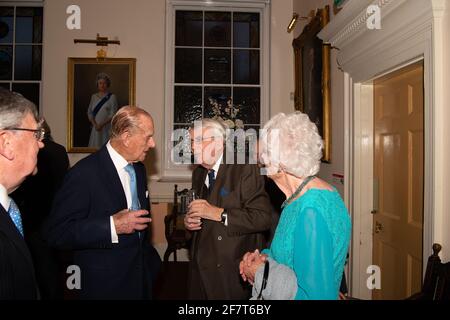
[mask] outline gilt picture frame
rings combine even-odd
[[[322,162],[331,163],[331,107],[330,84],[330,46],[324,45],[317,35],[329,21],[330,7],[327,6],[316,11],[316,15],[312,19],[305,27],[302,32],[293,42],[295,62],[295,92],[294,99],[295,109],[309,115],[311,121],[315,123],[324,142]]]
[[[108,121],[119,108],[128,105],[135,105],[135,94],[136,58],[107,58],[103,59],[91,58],[84,58],[68,57],[67,117],[67,150],[71,153],[92,153],[99,149],[109,135]],[[104,125],[101,129],[94,127],[91,120],[94,115],[99,115],[101,112],[110,114],[104,116],[105,122],[98,126]],[[98,85],[101,78],[108,80],[107,95],[100,93]],[[103,138],[98,137],[98,132],[103,132]]]

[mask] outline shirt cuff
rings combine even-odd
[[[112,216],[110,216],[111,233],[112,244],[113,243],[119,243],[119,241],[117,233],[115,227],[114,221]]]

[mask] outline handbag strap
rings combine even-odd
[[[269,273],[269,261],[266,261],[265,264],[264,268],[262,284],[261,285],[261,289],[257,297],[257,300],[262,300],[262,293],[265,288],[266,288],[267,284],[268,277]]]

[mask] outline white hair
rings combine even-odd
[[[37,110],[35,105],[20,94],[15,92],[12,92],[3,88],[0,88],[0,129],[6,129],[20,126],[23,120],[27,115],[27,114],[31,114],[37,122],[39,122],[39,118]]]
[[[310,120],[308,115],[300,112],[296,112],[289,114],[279,113],[265,124],[262,137],[266,136],[269,139],[261,138],[261,161],[268,166],[270,170],[277,172],[280,169],[297,177],[302,178],[315,175],[319,172],[322,155],[323,142],[318,132],[317,126]],[[279,152],[273,152],[278,148]]]
[[[228,129],[227,125],[222,121],[215,119],[208,118],[205,118],[201,119],[201,125],[203,129],[208,129],[212,130],[214,136],[216,136],[216,133],[222,137],[225,142],[226,138],[227,130]],[[194,126],[195,128],[195,123]]]

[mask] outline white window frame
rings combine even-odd
[[[215,11],[229,11],[256,12],[260,14],[260,86],[261,90],[260,101],[260,124],[265,123],[269,119],[270,83],[270,4],[270,0],[248,0],[244,1],[234,0],[224,0],[220,1],[208,0],[166,0],[166,41],[165,86],[164,135],[162,161],[162,170],[159,181],[164,182],[186,182],[191,180],[191,165],[177,165],[172,163],[170,155],[173,145],[171,138],[173,125],[174,97],[175,39],[175,16],[176,10],[185,10],[198,11],[202,10]]]

